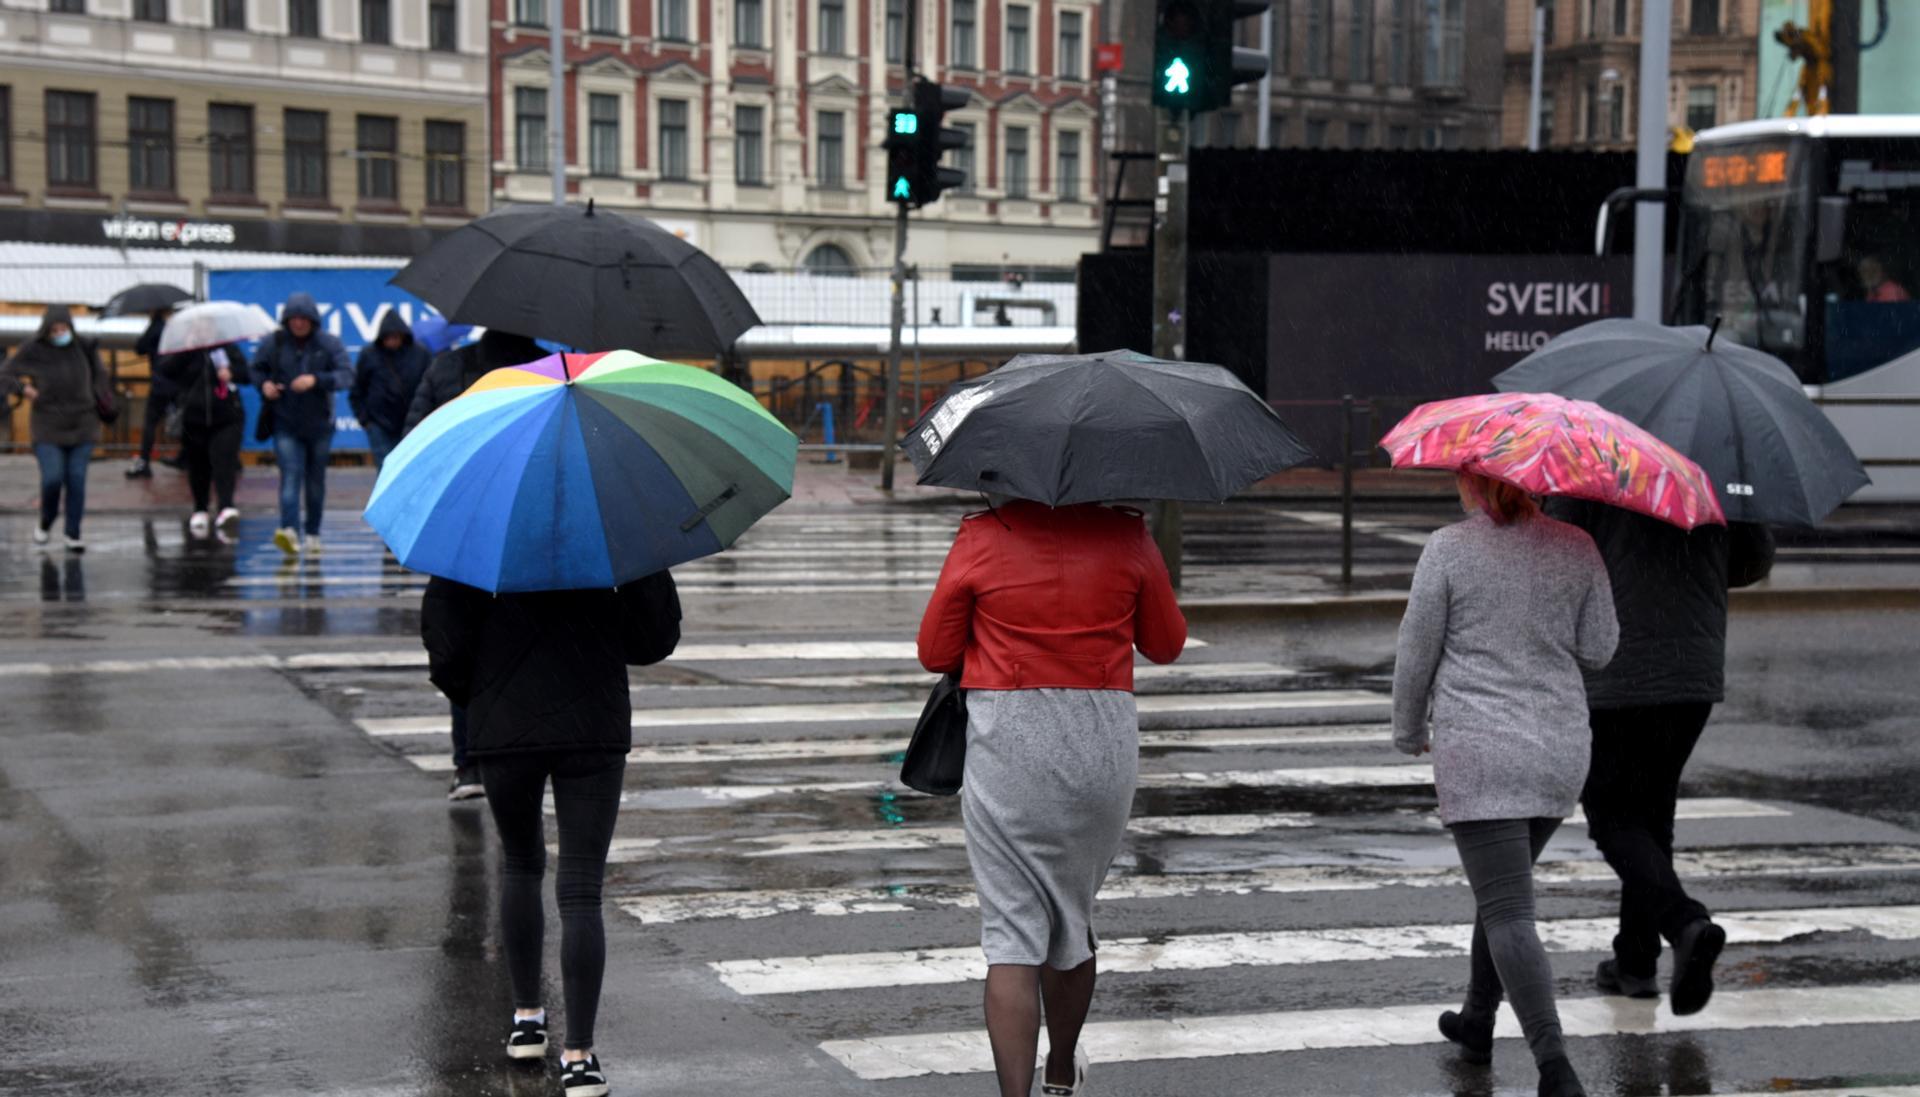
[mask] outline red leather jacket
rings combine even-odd
[[[947,673],[964,667],[961,685],[969,689],[1067,688],[1133,690],[1133,647],[1157,663],[1171,663],[1183,649],[1188,634],[1162,558],[1139,514],[1092,504],[1053,509],[1032,502],[1014,502],[991,514],[971,515],[963,522],[922,622],[918,638],[919,659],[928,670]]]

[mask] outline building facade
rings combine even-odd
[[[1642,6],[1639,0],[1547,0],[1539,4],[1546,18],[1542,90],[1542,147],[1623,150],[1635,146]],[[1674,0],[1667,118],[1670,126],[1695,131],[1756,116],[1760,0]],[[1533,4],[1511,3],[1506,18],[1506,79],[1503,144],[1526,146],[1531,78]]]
[[[683,235],[728,267],[839,273],[886,268],[892,259],[895,208],[886,201],[883,141],[889,112],[903,100],[908,46],[905,10],[899,0],[492,0],[493,91],[491,193],[496,203],[550,201],[548,3],[564,2],[565,185],[570,198],[643,213]],[[972,134],[971,148],[952,157],[969,183],[913,216],[908,259],[964,277],[995,277],[1012,268],[1070,268],[1097,240],[1098,101],[1091,69],[1099,15],[1098,0],[922,0],[913,50],[918,73],[971,91],[971,102],[947,118]]]
[[[477,0],[0,0],[0,239],[47,243],[240,249],[328,254],[412,254],[435,233],[487,209],[487,15]]]

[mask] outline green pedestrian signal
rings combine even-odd
[[[918,118],[917,114],[906,112],[895,112],[893,116],[893,132],[902,135],[912,135],[918,133]]]
[[[912,198],[910,182],[905,176],[896,179],[892,190],[891,199],[895,200],[910,201]]]
[[[1165,79],[1164,91],[1168,93],[1184,95],[1190,93],[1190,70],[1182,59],[1176,57],[1167,67],[1164,73]]]

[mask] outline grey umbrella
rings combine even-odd
[[[401,270],[391,282],[431,303],[453,322],[477,324],[563,343],[583,351],[627,349],[658,357],[716,357],[729,351],[738,335],[761,322],[730,276],[709,255],[650,221],[595,209],[590,201],[586,207],[527,206],[507,208],[482,216],[449,234]]]
[[[1492,380],[1503,391],[1544,391],[1596,403],[1636,423],[1702,465],[1715,485],[1728,520],[1806,526],[1817,522],[1869,481],[1864,468],[1824,413],[1808,399],[1792,371],[1772,355],[1714,338],[1714,329],[1699,326],[1665,327],[1627,319],[1606,319],[1563,333]]]

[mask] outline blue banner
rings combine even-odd
[[[208,273],[209,300],[229,300],[256,306],[277,319],[289,294],[306,291],[318,304],[322,328],[340,339],[355,360],[363,348],[374,341],[380,324],[389,310],[396,311],[411,326],[427,316],[439,316],[432,307],[387,282],[396,271],[389,269],[263,269],[255,270],[215,270]],[[369,444],[364,431],[352,412],[345,392],[335,393],[336,432],[333,445],[335,451],[367,450]],[[241,393],[248,417],[245,446],[252,449],[271,449],[271,443],[254,442],[252,424],[257,418],[261,400],[256,386],[245,386]]]

